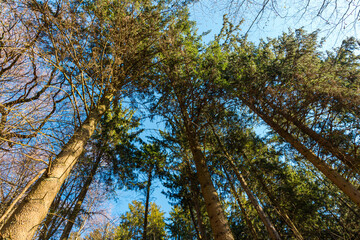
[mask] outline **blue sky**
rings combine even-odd
[[[329,25],[323,24],[321,20],[306,16],[299,20],[298,18],[283,18],[279,17],[275,18],[271,14],[264,15],[260,22],[255,23],[249,31],[248,36],[250,41],[257,42],[262,38],[265,39],[268,37],[274,38],[282,34],[283,31],[287,32],[291,29],[294,30],[303,26],[309,32],[315,31],[320,26],[324,26],[324,29],[329,28]],[[216,4],[209,0],[198,3],[190,6],[191,20],[197,21],[198,34],[211,30],[209,34],[203,38],[204,42],[211,41],[215,35],[219,33],[223,22],[223,14],[227,12],[226,7],[220,3]],[[328,30],[320,31],[320,37],[328,37],[324,45],[324,49],[330,49],[340,45],[342,40],[347,36],[356,35],[356,28],[352,28],[341,25],[331,33]],[[120,214],[128,211],[128,205],[132,200],[144,200],[144,194],[140,192],[128,191],[120,191],[118,197],[119,200],[113,204],[113,216],[116,217]],[[155,202],[161,209],[167,213],[172,209],[165,196],[161,193],[162,189],[161,184],[158,182],[152,186],[153,191],[151,197],[151,201]],[[247,11],[240,16],[229,16],[238,21],[243,18],[250,19],[254,19],[259,6],[254,9],[250,9],[250,5]],[[295,14],[299,9],[290,8],[290,6],[285,4],[281,5],[281,1],[279,1],[279,8],[284,10],[278,15],[285,14],[290,16]],[[153,129],[161,127],[163,123],[155,122],[151,123],[147,120],[144,128],[148,129],[147,134],[153,133]],[[252,22],[251,20],[245,20],[241,28],[245,34]],[[267,130],[264,128],[259,128],[259,132]],[[350,16],[348,21],[351,22]],[[339,27],[341,31],[339,34]],[[335,21],[335,15],[333,20]]]

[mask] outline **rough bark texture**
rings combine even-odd
[[[61,240],[65,240],[69,238],[72,228],[79,213],[81,209],[81,206],[85,198],[89,188],[93,180],[97,170],[101,161],[101,157],[102,153],[100,152],[92,168],[90,173],[85,182],[77,198],[76,204],[73,210],[69,216],[66,224],[60,238]]]
[[[265,122],[300,153],[307,159],[321,172],[335,185],[342,191],[356,204],[360,207],[360,191],[343,177],[334,169],[327,165],[327,163],[315,155],[312,151],[307,148],[293,136],[285,130],[278,125],[275,121],[267,116],[249,102],[242,98],[241,100]]]
[[[206,205],[207,213],[208,213],[213,234],[215,240],[234,240],[234,238],[231,231],[226,217],[222,208],[222,205],[220,201],[217,193],[212,182],[210,173],[206,164],[205,156],[203,154],[199,145],[193,135],[188,131],[187,135],[194,160],[197,172],[197,176],[201,187],[201,191]]]
[[[49,168],[47,173],[44,173],[40,179],[35,183],[28,194],[11,216],[1,230],[0,233],[3,238],[22,240],[31,239],[44,218],[45,218],[52,203],[61,186],[69,174],[74,165],[84,149],[87,142],[93,133],[97,124],[109,105],[111,96],[103,97],[103,98],[98,106],[90,112],[87,118],[79,128],[75,132],[73,136],[54,160]]]

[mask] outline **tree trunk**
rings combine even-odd
[[[35,183],[28,194],[5,224],[1,230],[0,233],[3,238],[7,238],[19,240],[31,239],[44,218],[45,218],[52,202],[60,189],[61,186],[69,174],[81,153],[82,153],[87,142],[95,130],[96,126],[110,104],[112,96],[111,94],[106,94],[101,100],[98,106],[91,110],[87,118],[80,127],[76,130],[74,134],[67,144],[65,144],[62,150],[57,156],[49,167],[48,172],[43,174],[41,178]]]
[[[67,224],[65,225],[64,229],[60,238],[61,240],[65,240],[68,239],[76,219],[81,209],[81,206],[85,198],[89,188],[93,180],[101,161],[102,152],[100,149],[100,153],[99,153],[95,162],[79,194],[77,198],[77,200],[73,210],[69,216],[67,220]]]
[[[274,226],[265,212],[249,188],[244,178],[239,172],[235,170],[235,174],[237,177],[240,183],[246,194],[258,213],[267,230],[269,234],[271,239],[276,240],[281,240],[280,236]]]
[[[272,240],[281,240],[280,236],[272,223],[267,215],[263,210],[263,209],[249,188],[245,180],[242,175],[243,174],[240,174],[232,158],[228,153],[225,148],[215,130],[212,124],[210,124],[210,125],[218,143],[222,150],[229,164],[233,170],[246,194],[255,208],[266,228]]]
[[[256,176],[258,179],[266,194],[269,198],[270,202],[271,202],[275,209],[278,213],[285,221],[292,231],[297,239],[300,240],[304,240],[303,236],[301,234],[294,223],[293,222],[288,215],[283,209],[280,205],[278,201],[276,199],[272,194],[266,185],[261,175],[257,174],[256,175]]]
[[[209,170],[206,163],[205,157],[202,152],[200,147],[191,130],[187,126],[187,136],[195,164],[197,172],[197,176],[201,187],[201,191],[205,201],[207,211],[210,221],[210,223],[215,240],[234,240],[234,238],[231,231],[226,217],[222,208],[222,205],[220,201],[217,193],[213,184]]]
[[[146,190],[146,196],[145,207],[144,218],[143,231],[143,235],[142,239],[145,240],[147,239],[147,233],[148,217],[149,207],[150,197],[151,183],[152,179],[152,175],[153,165],[150,165],[148,174],[148,178]]]
[[[253,235],[252,236],[254,240],[260,239],[259,238],[254,227],[249,218],[241,201],[233,183],[233,182],[225,168],[224,167],[224,172],[228,181],[228,182],[230,185],[231,191],[232,191],[235,198],[238,203],[238,204],[243,216],[244,216],[245,220],[246,223],[251,235]]]
[[[351,169],[355,172],[359,174],[360,174],[359,166],[359,162],[357,162],[354,158],[337,147],[335,147],[332,143],[316,132],[307,126],[305,125],[295,117],[292,116],[284,110],[279,109],[273,104],[269,102],[267,102],[273,110],[279,113],[288,121],[295,125],[300,130],[311,138],[318,143],[318,145],[324,148],[325,149],[340,160]]]
[[[327,163],[315,155],[312,151],[307,148],[301,143],[293,136],[285,130],[278,125],[275,121],[267,116],[260,110],[248,101],[243,98],[240,99],[265,122],[300,153],[307,159],[321,172],[335,185],[343,192],[356,204],[360,207],[360,191],[358,190],[335,170],[326,164]]]
[[[198,225],[196,221],[195,220],[194,213],[193,215],[192,206],[191,208],[190,204],[187,204],[189,210],[190,216],[196,232],[197,238],[199,240],[201,240],[201,236],[198,229]]]

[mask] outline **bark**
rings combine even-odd
[[[281,206],[274,196],[272,194],[266,185],[261,175],[257,175],[257,177],[266,194],[270,200],[275,209],[278,213],[285,221],[292,231],[297,239],[299,240],[303,240],[304,239],[302,235],[299,231],[294,223],[290,218],[286,212]]]
[[[359,162],[357,161],[351,156],[332,144],[332,143],[316,132],[304,124],[295,117],[288,113],[284,110],[281,110],[277,108],[273,104],[268,102],[268,103],[274,110],[275,111],[281,115],[288,121],[294,124],[300,130],[314,140],[322,147],[340,160],[351,169],[355,172],[359,174],[360,173],[359,166]]]
[[[247,214],[238,194],[233,183],[232,179],[230,179],[230,177],[225,168],[224,171],[224,172],[228,181],[228,182],[230,185],[231,190],[233,194],[233,195],[238,203],[239,206],[242,214],[245,219],[245,221],[250,232],[254,240],[260,239],[259,238],[253,225]]]
[[[102,152],[100,149],[100,152],[92,168],[90,173],[85,182],[77,198],[77,200],[73,210],[69,216],[66,224],[60,238],[61,240],[65,240],[68,239],[76,219],[81,209],[81,206],[85,198],[89,188],[93,180],[101,161]]]
[[[201,237],[198,229],[198,225],[195,220],[194,213],[193,215],[192,207],[188,204],[187,203],[191,219],[195,229],[197,237],[198,240],[201,240]]]
[[[192,132],[189,126],[187,128],[187,136],[195,164],[197,172],[197,176],[201,187],[201,191],[205,202],[207,211],[210,221],[210,223],[215,240],[234,240],[232,233],[229,226],[228,221],[222,208],[222,205],[220,201],[217,193],[213,184],[209,170],[206,163],[205,157],[202,152],[200,147]]]
[[[29,188],[30,188],[32,184],[34,184],[39,177],[40,176],[45,172],[45,169],[43,169],[31,180],[28,183],[18,196],[14,199],[10,205],[6,210],[2,216],[1,215],[0,221],[0,225],[5,219],[6,221],[6,218],[13,209],[14,207],[17,203],[24,195]]]
[[[207,240],[207,236],[206,229],[203,222],[203,215],[201,209],[200,193],[198,185],[194,179],[192,174],[191,165],[189,159],[187,159],[186,166],[189,173],[190,185],[191,193],[192,191],[191,198],[191,202],[193,205],[196,212],[197,224],[200,233],[199,234],[199,239],[206,240]]]
[[[268,232],[271,239],[276,240],[281,240],[280,236],[274,226],[265,212],[249,188],[243,176],[237,171],[235,171],[235,175],[236,175],[240,183],[242,188],[243,188],[250,201],[253,205],[258,213]]]
[[[280,236],[274,226],[265,212],[257,200],[248,186],[243,176],[239,172],[232,158],[228,153],[225,148],[220,139],[216,133],[214,127],[210,124],[211,127],[217,141],[219,145],[222,149],[228,161],[228,162],[233,170],[241,185],[249,199],[255,208],[265,226],[272,240],[281,240]]]
[[[98,106],[90,111],[88,116],[81,126],[77,129],[72,137],[67,144],[65,144],[62,150],[57,156],[49,167],[48,172],[43,174],[41,178],[35,183],[28,194],[11,216],[1,230],[0,233],[3,238],[7,238],[19,240],[31,239],[45,217],[56,195],[82,152],[87,142],[93,133],[102,115],[103,115],[110,104],[110,102],[112,95],[107,93],[101,100]]]
[[[145,240],[147,239],[147,234],[148,216],[149,208],[151,184],[152,179],[152,175],[153,165],[150,165],[148,174],[148,178],[146,192],[146,198],[145,207],[144,218],[143,231],[143,235],[142,239]]]
[[[315,155],[312,151],[307,148],[292,135],[282,128],[271,118],[270,118],[248,101],[243,98],[241,99],[244,103],[266,123],[274,130],[292,146],[308,160],[322,173],[335,185],[351,199],[356,205],[360,207],[360,191],[343,177],[334,169],[327,165],[327,163]]]

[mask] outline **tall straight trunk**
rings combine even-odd
[[[292,231],[295,236],[298,240],[302,240],[304,239],[302,235],[299,231],[294,223],[290,218],[286,212],[281,206],[279,203],[267,187],[263,178],[260,174],[256,174],[256,176],[265,192],[275,209],[278,213],[285,221]]]
[[[267,102],[271,108],[282,116],[288,121],[295,125],[300,130],[311,138],[318,143],[318,145],[322,147],[340,160],[351,169],[355,172],[359,174],[360,174],[359,163],[360,165],[359,161],[357,161],[351,156],[332,144],[332,142],[331,142],[310,128],[293,116],[284,110],[279,109],[273,104],[269,102]]]
[[[96,160],[82,188],[77,198],[76,203],[73,210],[69,216],[67,220],[67,224],[65,225],[64,229],[60,238],[61,240],[65,240],[68,239],[76,219],[81,209],[81,206],[85,198],[89,188],[93,180],[101,161],[102,152],[100,149],[100,153],[96,156]]]
[[[276,240],[280,240],[281,238],[276,229],[270,220],[267,214],[266,214],[254,195],[248,186],[247,183],[244,178],[239,172],[235,170],[234,172],[238,179],[242,188],[243,188],[251,203],[252,203],[260,217],[266,228],[268,232],[271,239]]]
[[[144,218],[143,231],[143,235],[142,239],[145,240],[147,239],[147,234],[148,216],[149,209],[150,195],[151,185],[152,179],[152,175],[153,165],[150,165],[148,173],[148,177],[146,191],[146,196],[145,207]]]
[[[251,235],[254,240],[260,239],[259,238],[254,227],[249,218],[242,203],[241,202],[240,198],[233,183],[233,181],[230,177],[226,169],[224,167],[224,172],[229,184],[230,184],[230,188],[233,194],[233,195],[238,203],[240,209],[243,216],[244,216],[245,220],[246,223]]]
[[[98,106],[90,111],[88,117],[76,131],[67,144],[65,144],[62,150],[53,161],[49,167],[47,172],[43,174],[41,178],[34,184],[28,194],[16,209],[1,230],[0,235],[4,238],[22,240],[31,239],[44,218],[45,218],[54,199],[77,160],[83,151],[86,144],[93,133],[98,123],[110,104],[112,96],[111,94],[106,94],[100,101]]]
[[[200,190],[197,183],[194,179],[192,173],[191,164],[189,159],[187,157],[186,165],[188,173],[189,171],[190,187],[192,193],[191,196],[191,201],[193,205],[196,212],[197,224],[199,231],[199,239],[205,240],[209,239],[207,237],[206,229],[203,222],[203,215],[201,209],[201,203],[200,198],[201,198],[199,190]]]
[[[248,186],[243,176],[239,172],[235,164],[231,155],[226,151],[225,147],[221,141],[214,128],[212,124],[210,124],[211,127],[217,141],[223,152],[225,156],[228,161],[227,161],[233,170],[241,185],[249,199],[255,208],[266,228],[268,232],[271,239],[275,240],[279,240],[281,239],[276,229],[263,209],[257,200]]]
[[[201,240],[202,239],[200,233],[198,229],[198,225],[196,221],[195,220],[194,214],[193,213],[192,206],[189,205],[191,204],[187,204],[189,210],[190,216],[196,232],[197,238],[199,240]]]
[[[215,240],[234,240],[232,233],[229,226],[228,221],[223,210],[222,205],[219,198],[212,181],[211,177],[206,161],[199,144],[194,134],[191,130],[191,127],[187,126],[187,137],[193,157],[195,164],[197,172],[197,177],[201,187],[201,191],[205,202],[207,211],[210,221],[210,223]]]
[[[360,207],[360,191],[343,177],[335,170],[332,168],[324,161],[315,155],[312,151],[307,148],[292,135],[285,130],[280,126],[270,117],[265,115],[262,111],[255,107],[252,103],[242,98],[241,99],[244,103],[266,123],[291,145],[308,160],[321,172],[335,185],[343,192],[356,204]]]

